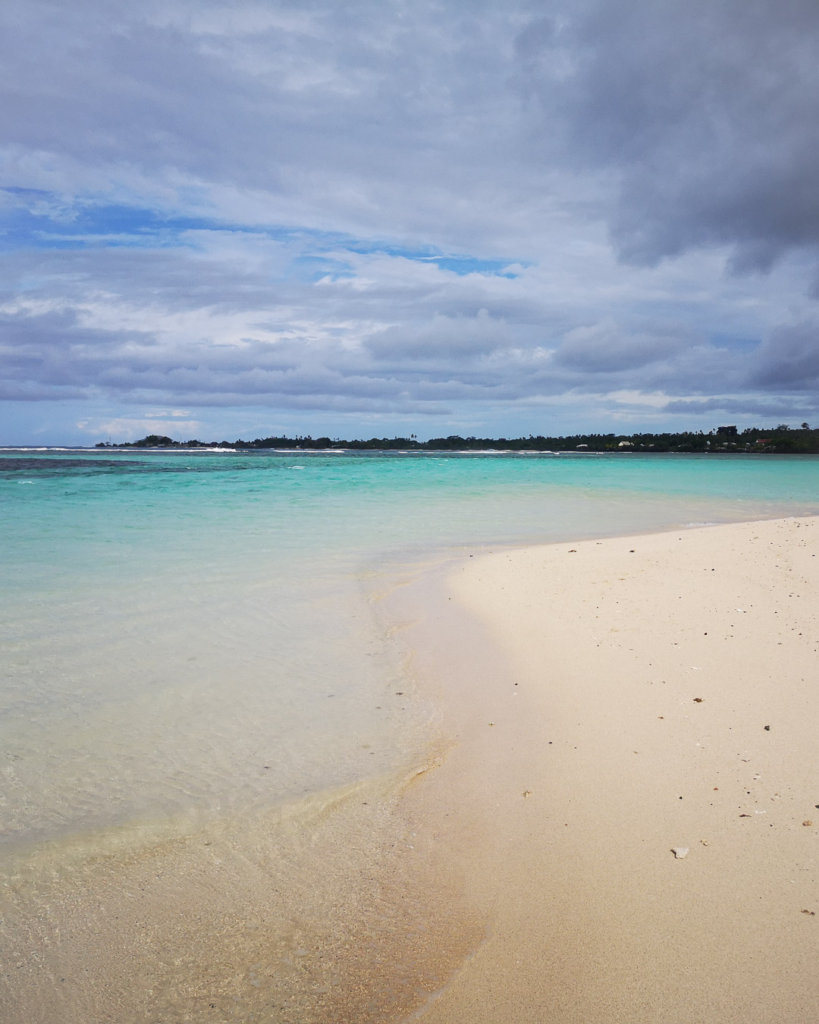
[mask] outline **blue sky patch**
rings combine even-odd
[[[326,251],[347,251],[363,255],[379,254],[437,265],[441,269],[464,277],[472,273],[513,278],[518,275],[508,269],[513,261],[481,259],[463,254],[449,255],[424,247],[416,249],[388,244],[381,240],[369,242],[333,233],[278,226],[242,225],[204,217],[163,214],[153,209],[133,205],[97,203],[79,200],[69,204],[55,194],[43,190],[9,187],[0,191],[12,200],[0,216],[0,249],[70,250],[96,248],[191,247],[192,241],[183,237],[187,232],[206,231],[251,234],[285,242],[296,242],[309,251],[294,262],[300,269],[313,268],[315,280],[325,275],[350,276],[352,272],[340,259],[325,256]]]

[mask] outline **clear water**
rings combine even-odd
[[[0,1018],[13,1024],[232,1020],[273,1024],[391,1021],[436,989],[479,942],[482,925],[460,906],[456,882],[417,850],[411,824],[391,811],[402,785],[437,752],[435,712],[415,695],[397,624],[377,598],[463,554],[501,544],[564,540],[819,511],[819,460],[812,458],[359,454],[0,450],[0,945],[11,970],[0,972]]]
[[[3,651],[0,688],[1,843],[8,849],[133,824],[164,821],[182,830],[209,816],[229,815],[349,783],[411,763],[424,741],[424,710],[395,707],[402,669],[374,615],[367,596],[408,565],[469,547],[609,534],[819,510],[819,461],[813,458],[335,454],[288,453],[30,452],[0,452],[0,641]]]

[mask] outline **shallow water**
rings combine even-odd
[[[62,872],[93,898],[99,856],[125,856],[204,834],[227,837],[233,884],[238,883],[250,844],[288,820],[287,837],[273,850],[278,888],[302,891],[318,867],[308,839],[329,816],[341,831],[327,834],[339,885],[353,889],[363,851],[354,841],[362,825],[346,796],[364,793],[377,805],[427,762],[436,740],[435,711],[415,698],[391,624],[380,621],[376,597],[431,563],[486,546],[596,536],[819,511],[819,460],[808,457],[364,454],[0,450],[0,644],[3,653],[0,674],[0,852],[14,896],[15,948],[25,949],[26,907],[42,916],[60,896]],[[295,1019],[309,1020],[307,992]],[[367,918],[361,901],[351,913]]]
[[[373,620],[366,592],[408,564],[472,546],[598,535],[817,510],[819,460],[808,458],[704,457],[319,454],[300,453],[4,452],[0,454],[2,681],[0,688],[0,739],[4,757],[2,842],[17,845],[138,822],[230,813],[342,785],[413,761],[423,736],[425,710],[396,712],[394,696],[402,668]]]

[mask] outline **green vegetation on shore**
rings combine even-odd
[[[741,431],[734,426],[719,427],[707,432],[611,434],[581,434],[559,437],[530,436],[510,439],[452,435],[421,442],[415,437],[372,438],[368,440],[346,440],[298,435],[294,437],[279,436],[235,441],[203,442],[196,439],[180,442],[166,436],[149,435],[139,440],[115,445],[101,441],[96,447],[176,448],[193,449],[201,448],[260,449],[438,451],[529,451],[656,452],[703,452],[819,453],[819,431],[804,423],[797,429],[783,424],[770,428],[747,428]]]

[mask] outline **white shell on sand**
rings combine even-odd
[[[689,852],[689,847],[676,847],[671,851],[674,855],[676,859],[682,859],[686,857]]]

